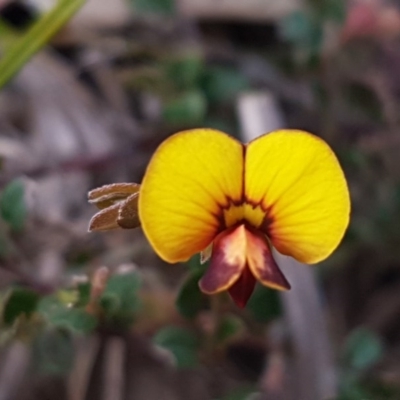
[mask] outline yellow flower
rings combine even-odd
[[[221,132],[209,129],[196,129],[175,134],[161,144],[148,165],[140,190],[139,201],[139,215],[145,235],[160,257],[170,263],[186,261],[193,255],[200,252],[204,255],[210,255],[210,265],[198,285],[204,293],[213,294],[227,290],[238,306],[243,307],[252,293],[257,279],[263,285],[276,289],[284,290],[291,288],[274,259],[271,251],[272,245],[282,254],[291,256],[304,263],[316,263],[326,258],[337,247],[343,236],[349,221],[350,203],[346,181],[337,159],[327,144],[321,139],[306,132],[294,130],[281,130],[262,136],[246,145]]]

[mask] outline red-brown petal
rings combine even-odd
[[[238,307],[243,308],[245,307],[254,289],[256,282],[256,280],[253,275],[249,268],[246,266],[244,270],[239,278],[228,290],[231,297]]]
[[[256,231],[252,231],[246,230],[247,244],[247,263],[250,270],[256,279],[265,286],[279,290],[289,290],[291,286],[279,268],[273,257],[269,244],[266,238],[263,234]]]
[[[226,231],[220,234],[214,241],[210,264],[207,270],[199,283],[200,289],[207,294],[214,294],[226,290],[234,284],[240,277],[246,265],[246,228],[242,225],[232,231]]]

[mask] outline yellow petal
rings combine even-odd
[[[250,204],[259,204],[267,212],[267,217],[262,226],[276,248],[280,253],[291,256],[302,262],[315,263],[324,259],[336,248],[343,236],[349,221],[350,205],[349,193],[344,175],[334,154],[330,148],[322,139],[303,131],[281,130],[260,137],[248,144],[246,151],[245,172],[245,195]]]
[[[223,215],[222,207],[228,207],[231,201],[241,201],[243,192],[243,156],[244,148],[241,143],[221,132],[209,129],[196,129],[175,134],[161,144],[150,161],[141,186],[139,200],[139,215],[144,232],[152,246],[161,258],[172,263],[186,260],[194,254],[203,250],[212,242],[218,232]]]

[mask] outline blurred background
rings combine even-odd
[[[0,400],[322,400],[400,400],[400,2],[396,0],[40,0],[14,1],[0,0]],[[277,127],[305,129],[323,137],[336,152],[347,177],[352,197],[352,220],[342,244],[330,258],[317,267],[295,265],[295,293],[287,296],[258,286],[245,310],[238,310],[227,296],[207,297],[198,292],[197,281],[204,271],[197,256],[185,265],[166,265],[156,256],[139,229],[87,233],[88,224],[96,209],[86,201],[88,190],[113,182],[140,182],[149,159],[160,142],[174,132],[195,127],[215,127],[244,140]]]

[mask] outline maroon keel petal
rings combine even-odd
[[[246,265],[246,231],[244,226],[240,226],[232,231],[227,231],[220,234],[214,241],[210,264],[206,272],[199,283],[200,289],[207,294],[214,294],[226,290],[234,284],[240,277]]]
[[[247,262],[250,270],[256,279],[265,286],[279,290],[286,290],[290,289],[290,285],[276,263],[274,259],[268,242],[264,235],[258,232],[254,232],[246,231],[247,235]]]
[[[214,241],[210,264],[206,272],[199,283],[200,289],[207,294],[213,294],[228,290],[233,300],[238,306],[244,308],[254,289],[257,279],[262,284],[269,287],[280,290],[285,290],[290,289],[290,285],[284,276],[273,258],[269,244],[265,236],[261,233],[251,228],[246,228],[243,224],[235,229],[226,231],[220,234]]]
[[[228,290],[231,297],[238,307],[243,308],[245,307],[254,289],[256,282],[256,280],[248,267],[246,267],[240,277]]]

